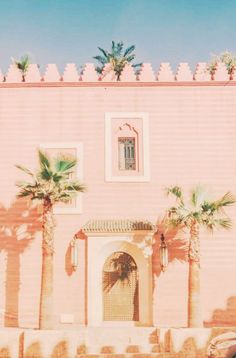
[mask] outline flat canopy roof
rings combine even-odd
[[[107,220],[91,220],[86,223],[82,228],[82,231],[86,233],[124,233],[136,231],[154,231],[155,229],[155,225],[148,221],[140,220],[134,220],[111,219]]]

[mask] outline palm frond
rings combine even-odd
[[[181,187],[177,186],[172,186],[174,187],[169,187],[165,189],[167,195],[171,194],[175,196],[176,198],[182,202],[183,200],[183,195]]]
[[[24,198],[22,197],[32,196],[32,192],[30,192],[26,190],[21,190],[17,195],[18,198]]]
[[[220,227],[224,228],[224,229],[228,230],[232,228],[232,222],[230,218],[221,218],[216,220],[216,224]]]
[[[202,212],[204,213],[213,214],[216,209],[215,208],[214,203],[210,202],[209,202],[205,200],[201,205]]]
[[[109,57],[109,53],[105,50],[99,47],[97,48],[102,52],[106,59],[107,58]]]
[[[43,153],[40,149],[38,152],[39,158],[39,162],[41,170],[39,174],[40,178],[47,181],[51,180],[53,175],[51,168],[50,158],[48,157],[46,153]]]
[[[50,160],[48,156],[40,150],[38,151],[39,159],[40,167],[43,168],[50,169]]]
[[[121,41],[117,43],[116,47],[117,55],[121,55],[121,53],[123,49],[124,44],[123,41]]]
[[[103,67],[101,67],[97,66],[96,69],[97,73],[101,74],[103,70]]]
[[[205,200],[207,195],[206,192],[206,191],[203,187],[199,186],[198,186],[194,188],[191,193],[190,200],[191,204],[196,208],[202,205],[206,200]]]
[[[33,184],[28,182],[22,181],[18,182],[17,181],[16,186],[18,186],[20,188],[30,190],[33,188],[37,187],[37,183],[35,181]]]
[[[57,173],[53,173],[52,175],[52,179],[54,183],[59,183],[64,177],[65,179],[65,175]],[[68,175],[67,176],[68,178]]]
[[[117,47],[116,43],[115,46],[111,48],[111,52],[109,53],[109,57],[112,58],[120,58],[122,56],[122,52],[119,47]]]
[[[140,63],[136,64],[132,64],[132,67],[137,68],[135,67],[140,67],[144,64],[143,63]]]
[[[216,228],[222,228],[226,230],[230,230],[232,227],[232,220],[231,222],[230,218],[207,218],[209,219],[202,223],[206,228],[212,232]]]
[[[129,63],[134,60],[135,56],[136,55],[131,55],[127,57],[125,57],[125,60]]]
[[[27,72],[30,62],[30,60],[29,55],[25,54],[27,55],[22,56],[20,60],[13,60],[19,70],[24,74]]]
[[[23,171],[27,174],[33,177],[34,177],[34,173],[29,169],[21,165],[15,165],[17,168]]]
[[[231,192],[227,192],[222,198],[212,203],[217,211],[225,207],[232,205],[236,203],[236,198]]]
[[[129,47],[124,51],[124,57],[125,57],[130,54],[135,50],[135,46],[133,45]],[[134,56],[135,58],[135,55]]]
[[[83,192],[86,190],[86,187],[82,184],[77,181],[72,181],[74,182],[68,182],[66,185],[65,190],[68,191]]]
[[[94,56],[93,59],[95,59],[100,62],[100,63],[104,65],[105,64],[107,63],[107,59],[101,56],[97,55],[98,56]]]
[[[75,167],[77,163],[77,161],[76,159],[72,159],[60,158],[55,161],[55,170],[58,172],[66,172],[70,169]]]
[[[40,178],[46,181],[50,181],[53,177],[53,172],[50,170],[46,168],[44,168],[40,171],[39,175],[40,173]]]

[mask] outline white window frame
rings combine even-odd
[[[51,142],[47,143],[41,143],[39,147],[43,150],[52,149],[58,149],[58,151],[65,149],[69,149],[71,148],[76,150],[76,159],[78,159],[76,174],[76,179],[78,179],[82,184],[83,180],[83,144],[79,142]],[[82,212],[82,201],[83,193],[77,193],[75,197],[75,207],[71,208],[72,207],[60,207],[54,206],[53,210],[54,214],[81,214]]]
[[[149,151],[149,116],[147,112],[106,112],[105,115],[105,180],[109,182],[146,182],[150,181],[150,174]],[[139,173],[136,175],[113,175],[112,170],[112,135],[111,131],[112,127],[112,119],[127,119],[142,118],[142,126],[143,128],[142,133],[138,134],[142,136],[143,150],[142,154],[140,152],[139,159],[142,155],[143,165],[143,175],[139,175]],[[138,164],[136,162],[136,167]]]

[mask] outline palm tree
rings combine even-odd
[[[31,63],[30,58],[28,54],[23,55],[19,60],[12,59],[15,64],[19,70],[20,70],[22,74],[23,82],[25,81],[25,76],[28,70],[30,63]]]
[[[100,66],[97,66],[96,69],[99,74],[101,74],[104,68],[105,64],[109,64],[111,65],[111,69],[114,70],[118,80],[119,80],[121,74],[126,64],[130,63],[134,60],[135,56],[136,55],[132,52],[136,49],[134,45],[128,47],[128,48],[124,49],[124,45],[122,41],[116,43],[112,40],[111,50],[110,52],[99,47],[98,48],[102,55],[98,55],[94,57],[93,58],[97,60],[100,64]],[[132,64],[132,68],[133,67],[138,69],[142,64],[143,63],[138,63],[140,64]]]
[[[46,153],[39,151],[39,162],[40,166],[39,170],[35,173],[23,166],[17,165],[17,168],[24,171],[26,174],[30,175],[32,180],[29,182],[23,182],[16,184],[20,189],[18,197],[29,197],[42,203],[43,208],[42,219],[42,228],[43,232],[42,243],[42,267],[41,290],[40,300],[39,323],[39,329],[51,329],[53,324],[52,320],[53,300],[53,266],[54,244],[54,232],[55,222],[53,212],[53,207],[56,203],[63,202],[69,202],[75,196],[77,192],[83,192],[86,188],[76,180],[71,180],[69,177],[76,165],[76,160],[62,154],[52,160]]]
[[[167,210],[168,222],[169,227],[177,227],[181,229],[187,228],[190,234],[188,252],[189,268],[188,291],[189,289],[188,308],[188,327],[197,327],[202,326],[200,310],[200,248],[199,231],[200,227],[205,227],[212,231],[216,228],[230,229],[232,224],[230,218],[224,213],[224,208],[236,203],[236,197],[229,192],[228,192],[219,199],[214,201],[208,199],[206,192],[200,187],[196,187],[191,193],[189,203],[184,200],[182,189],[178,186],[166,188],[167,194],[172,194],[176,199],[176,205],[171,207]]]

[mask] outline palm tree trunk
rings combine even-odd
[[[202,325],[201,313],[200,300],[200,250],[199,233],[199,229],[198,224],[194,222],[190,229],[190,233],[189,256],[189,272],[188,289],[189,293],[188,300],[188,327],[201,327]]]
[[[54,243],[54,229],[55,225],[54,221],[52,204],[50,200],[45,200],[43,206],[43,229],[42,252],[42,263],[41,286],[40,302],[39,321],[39,329],[53,329],[53,265]]]

